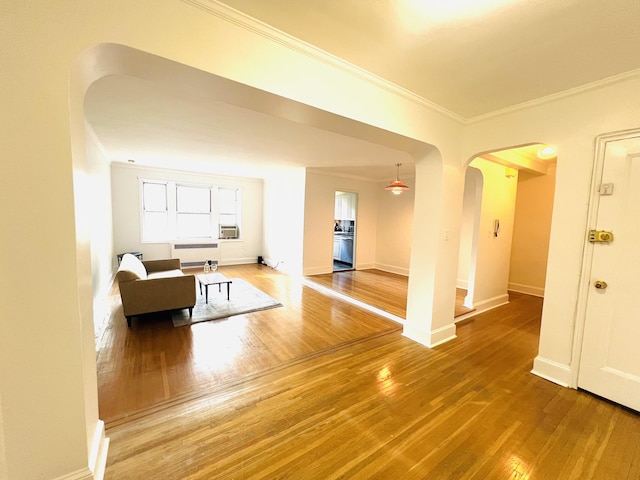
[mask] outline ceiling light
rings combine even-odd
[[[399,168],[401,165],[401,163],[396,163],[396,179],[392,183],[385,187],[385,190],[390,191],[395,195],[398,195],[410,188],[399,179]]]
[[[540,159],[548,159],[552,158],[556,156],[556,152],[554,148],[550,146],[543,146],[545,147],[541,147],[538,151],[537,154]]]

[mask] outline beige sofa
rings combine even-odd
[[[182,272],[179,259],[154,260],[143,262],[133,255],[126,253],[123,257],[116,275],[118,282],[124,312],[129,328],[133,316],[152,312],[188,308],[190,316],[196,301],[195,275],[186,275]]]

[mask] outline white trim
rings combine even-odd
[[[231,265],[252,264],[257,264],[257,255],[254,257],[247,257],[231,258],[221,259],[219,262],[219,266]]]
[[[91,447],[89,462],[89,466],[93,473],[92,479],[97,480],[103,480],[106,466],[109,443],[109,438],[105,438],[105,423],[101,420],[99,420],[94,435],[93,445]]]
[[[457,338],[456,331],[456,323],[451,323],[435,330],[432,330],[431,335],[432,341],[431,346],[432,348],[445,343],[456,338]]]
[[[422,329],[415,325],[405,322],[402,334],[406,337],[429,348],[433,348],[456,338],[456,326],[454,322],[429,332]]]
[[[93,474],[89,468],[85,466],[85,468],[63,475],[55,478],[54,480],[94,480]]]
[[[135,164],[118,161],[111,161],[110,166],[112,168],[127,170],[128,169],[149,171],[154,173],[163,174],[197,175],[203,177],[207,177],[219,180],[225,180],[231,182],[235,182],[240,181],[248,183],[255,183],[264,184],[263,178],[259,177],[247,177],[221,174],[199,170],[193,170],[153,166],[140,163]],[[229,187],[233,188],[234,184],[224,184],[217,182],[214,186]],[[167,180],[163,179],[159,179],[147,178],[147,180],[152,181],[163,182]],[[206,181],[205,183],[192,183],[202,185],[211,185]]]
[[[565,98],[581,94],[591,90],[608,86],[608,85],[628,80],[640,75],[640,68],[630,71],[592,82],[573,88],[535,99],[507,107],[491,112],[466,119],[464,123],[468,125],[496,117],[538,106]]]
[[[468,290],[468,280],[461,279],[457,279],[456,286],[456,288],[467,290]]]
[[[445,116],[463,125],[467,125],[480,122],[492,118],[523,110],[587,92],[599,88],[627,80],[640,75],[640,68],[549,95],[523,102],[484,114],[469,118],[464,117],[423,97],[405,88],[395,84],[343,59],[277,29],[246,14],[221,3],[216,0],[181,0],[184,2],[218,17],[233,24],[311,58],[342,70],[353,76],[398,95],[408,100]]]
[[[587,216],[587,222],[585,226],[581,267],[575,312],[574,325],[575,325],[571,355],[569,386],[573,388],[577,388],[582,351],[584,331],[586,319],[587,302],[593,252],[593,245],[588,240],[588,231],[596,226],[597,214],[600,198],[598,189],[604,163],[605,152],[607,143],[617,141],[629,139],[640,136],[640,130],[635,129],[609,133],[597,136],[595,140],[595,150],[592,168],[592,176],[590,190],[590,197]]]
[[[233,24],[292,50],[341,70],[353,76],[404,98],[445,116],[461,124],[465,124],[467,120],[463,117],[441,106],[402,87],[380,77],[358,66],[348,62],[343,59],[277,29],[246,14],[221,3],[216,0],[181,0],[185,3],[192,5]]]
[[[356,262],[356,270],[363,270],[376,269],[376,267],[375,263],[362,263]]]
[[[55,478],[54,480],[103,480],[107,461],[109,442],[109,438],[105,438],[105,428],[103,420],[98,420],[94,437],[90,450],[89,466]]]
[[[535,296],[540,297],[544,297],[544,288],[510,282],[508,284],[508,290],[516,292]]]
[[[474,302],[475,308],[479,311],[484,311],[492,309],[509,303],[509,299],[508,292],[500,295],[487,299]]]
[[[455,323],[460,322],[467,319],[475,316],[479,314],[493,309],[507,304],[509,303],[509,299],[508,294],[504,294],[482,301],[475,303],[475,310],[473,311],[457,317],[455,317]]]
[[[553,361],[540,356],[537,356],[534,360],[533,368],[530,372],[533,374],[564,387],[569,387],[571,379],[571,368],[570,366]]]
[[[325,267],[308,267],[304,268],[303,273],[304,276],[315,275],[325,274],[334,272],[333,271],[333,266],[329,266]]]
[[[385,264],[375,263],[375,269],[404,276],[409,276],[409,269],[407,268],[390,265]]]

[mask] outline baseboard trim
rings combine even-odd
[[[475,310],[455,318],[455,322],[457,323],[475,316],[479,314],[501,306],[505,305],[509,303],[509,298],[508,294],[504,294],[492,298],[475,303],[474,306]]]
[[[92,479],[97,480],[103,480],[106,466],[109,443],[109,439],[105,435],[105,426],[104,421],[98,419],[98,422],[94,436],[94,439],[89,460],[89,465],[93,473]]]
[[[407,268],[399,267],[391,265],[376,263],[374,267],[372,268],[390,273],[398,274],[399,275],[408,276],[409,274],[409,269]]]
[[[571,380],[571,371],[570,366],[553,361],[540,356],[537,356],[534,360],[533,368],[530,372],[544,379],[565,387],[569,387]]]
[[[91,471],[87,466],[85,468],[57,477],[53,480],[94,480],[94,477]]]
[[[433,348],[456,338],[456,327],[455,323],[452,323],[428,332],[408,323],[405,323],[402,334],[406,337],[429,348]]]
[[[229,258],[222,260],[220,260],[218,264],[221,266],[227,265],[231,265],[250,264],[257,263],[257,256],[253,257],[235,258]]]
[[[456,283],[456,288],[465,289],[463,290],[468,290],[468,282],[469,281],[465,280],[458,279]]]
[[[103,420],[98,420],[90,452],[89,465],[83,468],[55,478],[54,480],[103,480],[106,467],[109,443],[109,439],[105,437],[105,426]]]
[[[355,270],[362,270],[375,269],[376,267],[374,263],[360,263],[356,262],[355,268],[357,269]]]
[[[509,298],[508,293],[505,293],[494,297],[479,301],[474,303],[474,307],[479,311],[484,311],[495,308],[499,306],[504,305],[509,303]]]
[[[544,288],[536,287],[528,285],[521,284],[510,282],[508,284],[508,290],[516,292],[530,295],[540,297],[544,297]]]
[[[302,275],[306,276],[324,274],[330,273],[334,272],[332,267],[305,267]]]

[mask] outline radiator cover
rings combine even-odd
[[[171,258],[176,258],[180,259],[181,267],[194,267],[203,266],[207,260],[217,263],[220,263],[220,250],[218,242],[198,242],[188,243],[184,243],[177,243],[171,244]]]

